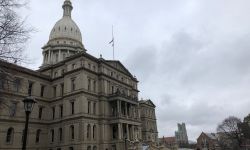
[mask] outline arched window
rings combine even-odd
[[[12,127],[8,129],[7,132],[6,139],[6,143],[11,143],[13,140],[14,133],[14,129]]]
[[[91,150],[91,146],[89,146],[88,145],[87,150]]]
[[[73,141],[74,137],[74,126],[72,124],[70,127],[71,138]]]
[[[58,133],[59,131],[59,141],[62,141],[62,128],[59,128]]]
[[[51,142],[54,142],[54,129],[51,129],[50,134],[51,132]]]
[[[89,140],[90,136],[91,126],[89,124],[87,127],[87,137]]]
[[[97,150],[97,147],[95,146],[94,145],[93,150]]]
[[[94,125],[93,128],[93,139],[96,139],[96,125]]]
[[[36,143],[39,143],[40,139],[40,135],[41,131],[39,128],[36,132]]]

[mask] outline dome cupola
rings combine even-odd
[[[82,37],[81,32],[79,28],[75,22],[73,20],[71,16],[71,11],[72,13],[73,8],[72,4],[70,0],[65,0],[63,6],[62,5],[63,11],[63,17],[58,21],[56,23],[52,29],[50,33],[49,40],[47,44],[43,47],[43,57],[44,55],[43,63],[42,67],[45,66],[57,63],[65,59],[65,58],[80,52],[84,52],[86,51],[83,44],[82,43]]]

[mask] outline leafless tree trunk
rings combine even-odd
[[[25,24],[25,20],[22,20],[20,16],[18,15],[17,14],[15,10],[26,5],[26,1],[22,0],[0,0],[0,59],[12,62],[17,62],[23,60],[23,52],[25,45],[24,45],[30,37],[30,33],[34,30],[33,29],[26,26]]]

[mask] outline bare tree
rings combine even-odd
[[[23,51],[25,46],[24,45],[30,37],[30,33],[34,30],[31,28],[26,26],[25,24],[25,20],[22,20],[22,19],[16,12],[17,9],[26,5],[27,0],[0,0],[0,59],[12,62],[15,62],[23,60]]]
[[[229,147],[235,149],[235,150],[240,148],[243,139],[242,139],[240,130],[238,126],[241,122],[242,123],[240,119],[236,117],[232,116],[231,116],[221,121],[223,122],[219,124],[217,128],[217,132],[218,132],[220,136],[219,140],[219,144],[223,147]]]

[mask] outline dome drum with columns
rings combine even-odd
[[[70,1],[71,0],[65,0],[65,1],[62,7],[64,11],[62,19],[59,20],[54,26],[50,34],[49,40],[47,44],[43,47],[43,54],[44,58],[42,67],[49,65],[54,64],[61,61],[70,56],[83,51],[86,51],[83,44],[82,43],[82,37],[81,32],[79,28],[76,23],[72,20],[71,15],[71,14],[73,7]]]

